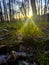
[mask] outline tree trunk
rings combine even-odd
[[[4,0],[3,1],[4,13],[5,20],[7,20],[8,16],[7,11],[6,1]]]
[[[31,0],[31,4],[33,13],[34,16],[34,14],[37,15],[36,5],[35,0]]]
[[[31,4],[33,15],[33,20],[36,21],[37,15],[36,4],[35,0],[31,0]]]
[[[3,17],[2,12],[1,1],[0,3],[0,21],[2,21]]]
[[[45,4],[44,11],[44,16],[46,13],[47,9],[46,4],[46,0],[45,0]]]
[[[42,14],[42,0],[41,1],[41,16]]]
[[[9,12],[10,22],[11,20],[11,0],[9,0]]]

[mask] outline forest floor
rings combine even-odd
[[[26,21],[25,20],[20,20],[20,21],[18,20],[18,21],[13,21],[13,22],[0,22],[0,43],[1,45],[9,45],[10,43],[11,45],[14,44],[16,42],[16,38],[17,38],[17,33],[20,33],[18,31],[21,31],[22,33],[26,33],[24,35],[26,35],[28,39],[28,36],[27,35],[29,35],[32,36],[32,34],[36,36],[38,30],[38,35],[39,33],[41,34],[41,33],[44,34],[43,39],[44,37],[47,38],[44,40],[49,39],[49,22],[34,22],[35,21],[29,20],[28,18]],[[46,61],[45,61],[47,65],[49,65],[49,62],[48,61],[49,61],[49,57],[47,61],[47,57],[45,56],[46,55],[41,52],[41,57],[38,59],[39,60],[40,65],[43,65],[43,61],[42,60],[44,60],[46,58]],[[39,50],[39,53],[41,49],[40,48],[41,48],[41,45],[40,44],[39,45],[37,44],[34,45],[37,46],[39,48],[38,50]],[[36,53],[35,53],[35,58],[36,58]],[[32,40],[31,38],[30,40]],[[40,46],[39,46],[40,45]],[[14,46],[13,46],[14,47]],[[42,63],[42,64],[41,64]]]
[[[49,22],[35,22],[33,21],[33,23],[31,23],[31,20],[29,20],[29,23],[28,20],[25,21],[25,20],[21,20],[19,21],[19,20],[18,21],[13,21],[13,22],[0,22],[0,38],[1,38],[1,35],[4,35],[5,33],[4,32],[1,32],[1,30],[8,30],[8,32],[7,33],[10,33],[11,36],[10,37],[9,39],[5,39],[5,40],[0,40],[4,42],[0,44],[6,44],[7,43],[7,44],[11,44],[14,43],[15,39],[16,39],[16,34],[17,32],[21,28],[25,30],[25,33],[28,33],[26,35],[31,33],[31,34],[34,34],[32,33],[33,31],[32,31],[33,27],[36,27],[35,30],[36,30],[36,28],[38,29],[39,28],[41,29],[37,31],[40,31],[41,30],[47,38],[48,37],[49,38]],[[29,31],[26,31],[27,29],[29,29]],[[35,32],[36,33],[36,31]],[[27,22],[28,22],[28,23]],[[38,28],[37,28],[38,27]],[[32,28],[32,29],[31,28]],[[26,29],[26,30],[25,30]],[[24,32],[24,31],[23,32]],[[31,31],[31,32],[30,31]],[[30,32],[30,33],[29,32]],[[5,41],[6,40],[6,41]]]

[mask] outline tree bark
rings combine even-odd
[[[5,0],[1,0],[3,1],[4,13],[5,21],[8,20],[7,8],[6,1]]]
[[[33,13],[34,16],[34,14],[37,15],[36,5],[35,0],[31,0],[31,4]]]
[[[2,12],[1,1],[0,3],[0,21],[2,21],[3,17]]]
[[[9,12],[10,22],[12,18],[11,15],[11,0],[9,0]]]

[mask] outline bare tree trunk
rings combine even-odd
[[[45,4],[44,11],[44,15],[45,15],[47,10],[46,7],[46,0],[45,0]]]
[[[45,0],[44,12],[44,19],[45,17],[44,21],[46,22],[47,20],[47,16],[45,15],[47,11],[47,7],[46,2],[48,1]]]
[[[13,21],[14,19],[14,8],[13,10],[14,6],[13,8],[15,1],[16,0],[9,0],[9,12],[10,20]]]
[[[20,9],[21,13],[24,15],[25,19],[27,15],[26,10],[26,6],[23,0],[22,0],[22,4]]]
[[[11,20],[11,0],[9,0],[9,12],[10,22]]]
[[[29,14],[29,0],[28,2],[28,16]]]
[[[4,0],[3,0],[4,12],[4,16],[6,21],[8,17],[7,10],[6,1]]]
[[[40,16],[40,0],[39,1],[38,12]]]
[[[47,20],[49,23],[49,12],[47,16]],[[49,5],[49,0],[48,0],[48,4],[46,4]],[[48,10],[49,10],[49,6],[48,6]]]
[[[33,13],[33,17],[34,21],[36,21],[37,15],[36,4],[35,0],[31,0],[31,4]]]
[[[14,9],[13,5],[14,7],[15,0],[13,0],[12,10],[13,10],[13,19],[14,21],[14,10],[13,7]]]
[[[33,13],[33,15],[36,14],[37,15],[36,5],[35,0],[31,0],[31,4]]]
[[[41,1],[41,16],[42,14],[42,0]]]
[[[3,19],[2,11],[1,2],[0,3],[0,21],[4,20]]]

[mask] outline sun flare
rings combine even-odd
[[[28,15],[28,18],[32,18],[32,15]]]
[[[32,12],[29,12],[29,15],[26,17],[31,18],[32,18]]]

